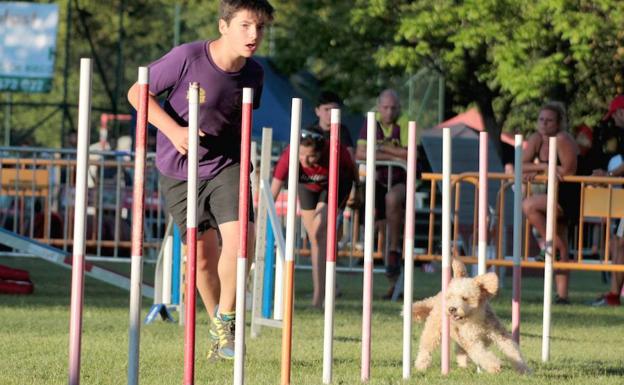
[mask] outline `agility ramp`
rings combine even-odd
[[[71,269],[72,265],[72,257],[69,253],[4,229],[0,228],[0,243],[24,253],[38,257],[52,263],[66,268]],[[96,266],[91,263],[85,262],[85,275],[125,290],[130,290],[130,279],[124,275]],[[154,298],[154,288],[148,285],[142,284],[142,295],[149,298]]]

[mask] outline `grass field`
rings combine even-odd
[[[477,374],[474,368],[460,370],[453,366],[449,377],[440,376],[439,357],[427,373],[414,373],[410,381],[401,380],[402,334],[402,320],[399,315],[401,304],[376,299],[373,306],[372,384],[624,384],[624,308],[592,308],[584,304],[607,288],[597,273],[572,273],[571,306],[554,306],[552,330],[551,361],[546,364],[541,363],[542,285],[540,278],[526,278],[523,282],[523,296],[521,341],[522,351],[534,372],[532,376],[519,376],[508,367],[499,375]],[[39,260],[0,258],[2,264],[29,270],[35,285],[35,294],[27,296],[0,295],[0,385],[45,384],[67,384],[70,271]],[[128,293],[87,278],[84,299],[81,378],[83,384],[125,384],[128,345]],[[338,278],[344,295],[336,301],[334,357],[334,384],[360,384],[361,294],[361,274],[339,274]],[[296,300],[294,322],[292,384],[320,384],[322,372],[323,313],[309,309],[309,272],[297,272]],[[158,322],[142,328],[140,384],[180,384],[183,376],[183,327]],[[281,330],[264,328],[260,338],[250,339],[247,331],[246,384],[279,384],[281,336]],[[198,308],[196,384],[231,384],[232,362],[209,363],[204,358],[207,352],[207,316]],[[415,277],[415,299],[432,294],[439,288],[439,276],[416,272]],[[498,315],[506,324],[510,324],[510,288],[507,284],[493,303]],[[386,288],[385,278],[380,275],[375,277],[375,294],[377,299]],[[414,326],[414,358],[421,325]],[[144,317],[150,303],[144,299]]]

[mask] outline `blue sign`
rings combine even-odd
[[[37,93],[50,91],[54,72],[54,62],[56,51],[56,38],[58,26],[58,4],[43,4],[20,2],[0,2],[0,91]]]

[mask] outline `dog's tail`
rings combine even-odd
[[[439,299],[439,295],[435,295],[437,296],[430,297],[420,301],[414,302],[412,306],[412,313],[414,321],[424,321],[432,310],[436,304]]]

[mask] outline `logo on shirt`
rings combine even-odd
[[[201,87],[199,87],[199,103],[201,104],[205,102],[206,96],[206,90]],[[188,101],[189,99],[189,92],[187,89],[186,98]]]

